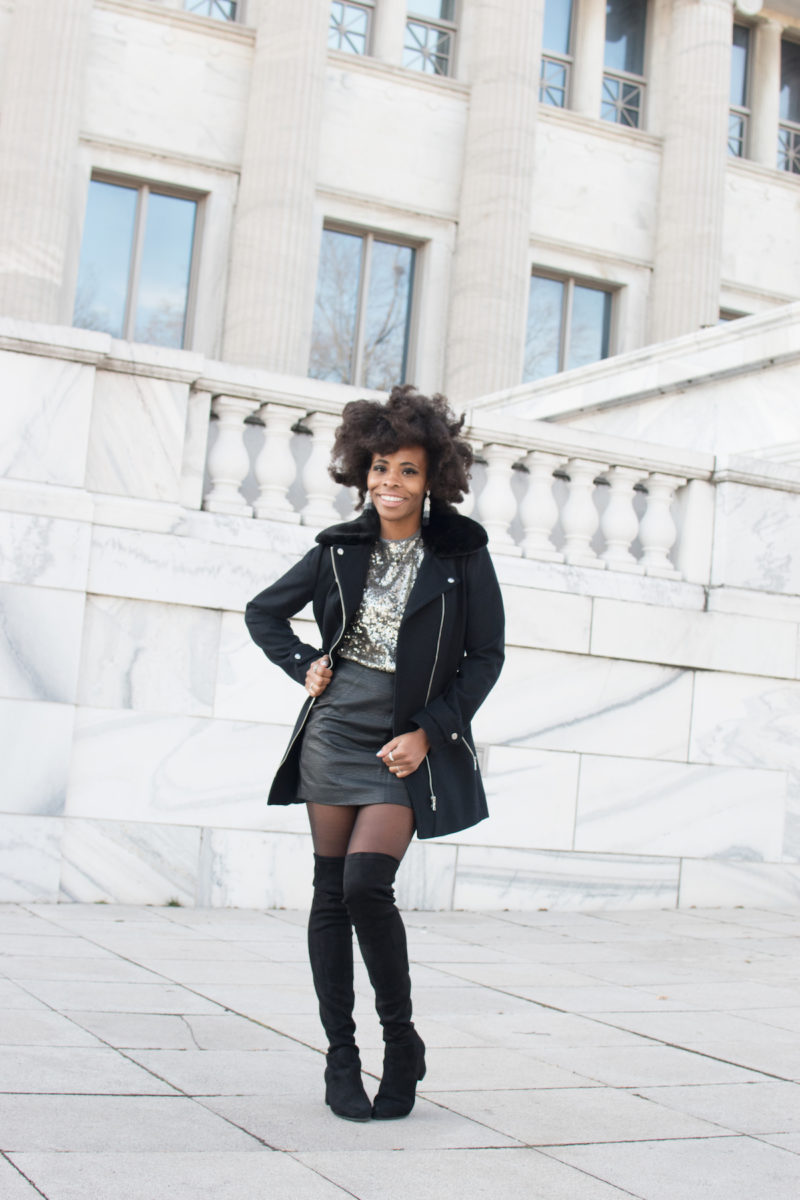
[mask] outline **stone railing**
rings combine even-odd
[[[706,572],[710,546],[709,511],[713,456],[682,451],[671,457],[662,448],[543,423],[505,420],[494,425],[470,424],[464,430],[474,448],[473,491],[461,507],[487,527],[493,552],[584,567],[699,581]],[[318,528],[345,518],[351,510],[350,496],[331,479],[327,470],[335,429],[340,419],[338,410],[309,409],[298,396],[264,400],[218,394],[213,397],[204,510],[299,523]]]

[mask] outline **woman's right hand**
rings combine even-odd
[[[305,688],[312,697],[317,697],[323,693],[331,681],[333,672],[329,664],[329,659],[327,655],[311,663],[305,677]]]

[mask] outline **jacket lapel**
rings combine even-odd
[[[404,614],[405,619],[445,592],[456,586],[458,579],[453,569],[429,551],[426,550],[409,597]]]

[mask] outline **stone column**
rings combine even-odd
[[[521,383],[530,270],[529,255],[535,129],[538,109],[538,82],[544,0],[475,0],[473,18],[475,25],[473,71],[462,180],[458,230],[453,267],[446,353],[446,390],[457,405],[477,396]]]
[[[663,116],[664,135],[650,313],[650,342],[660,342],[718,322],[725,173],[727,161],[727,140],[733,12],[731,0],[675,0],[669,49],[668,101]]]
[[[22,319],[53,323],[70,323],[72,306],[71,285],[79,244],[81,221],[76,219],[74,177],[86,71],[92,0],[17,0],[11,16],[0,87],[0,313]]]
[[[578,0],[577,10],[573,18],[574,26],[574,63],[569,107],[582,115],[596,119],[600,117],[605,45],[606,0]]]
[[[748,157],[765,167],[775,168],[777,161],[778,135],[780,112],[781,43],[783,26],[775,20],[765,19],[755,28],[755,45],[751,76],[750,131],[748,146]]]
[[[234,221],[224,335],[224,358],[236,362],[303,376],[307,370],[314,297],[317,232],[315,228],[314,209],[325,76],[329,6],[320,2],[299,4],[294,0],[264,0],[259,9],[239,190]]]
[[[371,52],[375,58],[392,65],[401,65],[407,12],[407,0],[378,0],[373,11],[373,30]]]

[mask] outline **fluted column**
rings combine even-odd
[[[574,21],[574,61],[570,108],[587,117],[600,118],[605,42],[606,0],[579,0]]]
[[[751,79],[751,123],[749,143],[749,158],[767,167],[774,168],[777,162],[778,130],[780,115],[781,44],[783,26],[775,20],[766,19],[756,27],[754,57]]]
[[[446,358],[446,391],[458,403],[521,382],[529,283],[529,249],[535,130],[538,106],[538,66],[541,54],[543,0],[474,0],[475,48],[460,203],[459,223],[453,269]]]
[[[234,222],[224,336],[224,358],[287,373],[305,374],[307,369],[315,282],[313,267],[317,237],[313,216],[323,98],[329,6],[322,3],[298,3],[294,0],[263,0],[259,13],[239,189]]]
[[[718,321],[727,140],[732,29],[732,0],[675,0],[669,49],[670,75],[664,117],[664,137],[650,315],[650,342],[658,342],[714,324]]]
[[[394,65],[401,65],[407,10],[407,0],[379,0],[373,11],[373,28],[371,50],[373,56],[381,61]]]
[[[80,222],[75,219],[75,163],[85,82],[92,0],[18,0],[13,8],[0,81],[0,314],[44,322],[69,323],[71,316],[71,295],[79,248]]]

